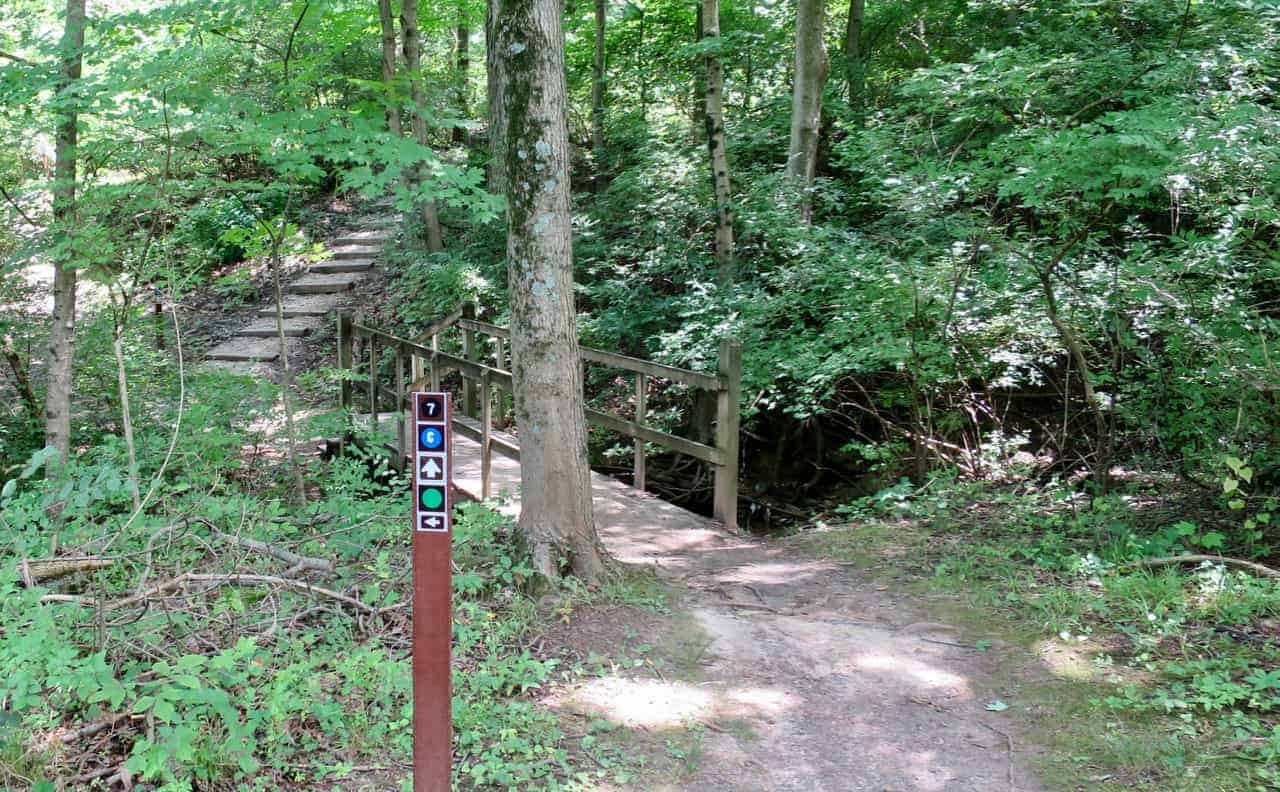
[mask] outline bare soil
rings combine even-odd
[[[565,714],[607,719],[622,726],[613,736],[624,751],[629,740],[651,771],[618,788],[658,790],[762,790],[933,792],[1046,789],[1028,766],[1039,751],[1019,734],[1016,720],[998,709],[1017,699],[1023,673],[1038,673],[1025,649],[999,641],[977,649],[975,637],[932,616],[932,603],[889,588],[871,576],[835,562],[806,557],[778,543],[706,532],[683,545],[672,532],[653,534],[652,548],[633,533],[622,554],[633,563],[644,560],[671,589],[674,608],[668,618],[632,617],[615,609],[583,618],[556,635],[558,645],[601,650],[651,643],[659,660],[553,691],[542,703]],[[702,730],[695,761],[665,762],[653,754],[672,749],[671,739],[688,730]]]

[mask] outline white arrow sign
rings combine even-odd
[[[424,524],[431,530],[442,530],[442,521],[440,517],[432,517],[424,518]]]
[[[427,479],[432,480],[440,480],[443,469],[434,458],[428,458],[422,469]]]

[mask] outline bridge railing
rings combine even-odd
[[[377,427],[381,412],[397,415],[397,452],[403,457],[410,447],[405,418],[410,393],[416,390],[439,390],[443,378],[455,371],[461,381],[461,393],[453,412],[454,430],[479,442],[481,449],[481,498],[489,497],[492,452],[519,460],[517,439],[493,426],[495,397],[501,413],[514,394],[510,363],[510,329],[475,319],[468,307],[456,310],[429,325],[417,340],[403,339],[363,324],[359,316],[344,312],[338,316],[338,368],[367,374],[367,400],[372,426]],[[713,514],[730,528],[737,528],[741,370],[740,345],[735,339],[721,340],[716,374],[680,368],[589,347],[580,347],[583,363],[624,371],[634,377],[634,418],[586,408],[587,423],[630,437],[634,441],[633,484],[643,490],[646,484],[646,443],[696,458],[711,465],[714,483]],[[714,437],[710,444],[671,434],[646,423],[648,391],[651,379],[679,383],[715,394],[715,417],[704,419],[712,425],[695,427],[701,437]],[[356,409],[358,398],[353,380],[343,377],[340,402],[345,409]],[[392,359],[389,375],[383,364],[388,354]]]

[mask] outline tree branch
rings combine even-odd
[[[1210,562],[1247,569],[1254,572],[1267,577],[1280,578],[1280,570],[1257,563],[1245,560],[1216,555],[1193,554],[1189,555],[1149,558],[1123,565],[1121,569],[1140,567],[1146,568],[1185,564]]]

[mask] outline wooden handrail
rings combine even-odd
[[[634,439],[634,484],[643,489],[645,481],[645,443],[651,443],[711,464],[714,470],[714,516],[733,529],[737,525],[741,359],[738,342],[728,338],[721,340],[717,374],[707,374],[588,347],[580,347],[581,359],[636,374],[636,421],[586,407],[584,416],[591,424]],[[462,399],[454,418],[455,425],[482,445],[482,498],[488,497],[490,457],[493,450],[518,458],[518,446],[491,427],[493,390],[515,392],[512,372],[503,369],[504,347],[511,339],[510,329],[472,318],[463,305],[432,324],[414,342],[361,324],[345,313],[338,316],[338,367],[353,370],[360,364],[354,357],[354,339],[366,340],[371,351],[369,392],[371,414],[377,416],[380,396],[386,395],[402,412],[407,391],[425,388],[438,389],[442,371],[456,370],[463,379]],[[659,378],[715,392],[717,407],[713,445],[698,442],[645,425],[648,377]],[[377,351],[394,350],[395,388],[389,390],[378,383]],[[437,336],[456,326],[464,332],[462,356],[440,351]],[[487,364],[488,355],[478,355],[475,334],[498,339],[494,357],[497,366]],[[343,378],[341,398],[344,409],[353,406],[351,383]],[[407,449],[412,443],[403,436],[397,446]],[[403,368],[407,361],[411,373],[406,384]]]
[[[580,353],[584,360],[636,373],[640,373],[710,390],[717,390],[723,384],[718,376],[672,366],[590,347],[580,346]],[[508,328],[477,320],[464,318],[456,322],[458,326],[487,335],[506,340],[510,340],[510,332]]]

